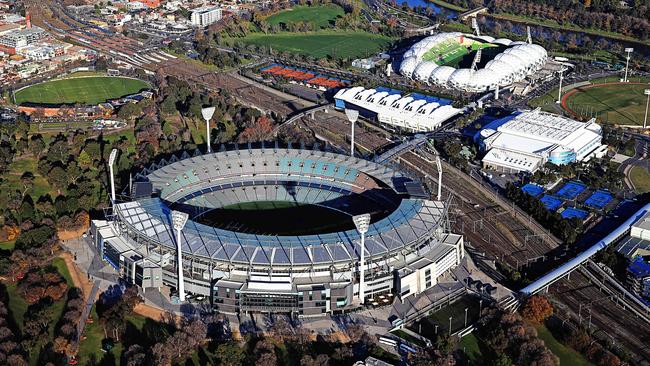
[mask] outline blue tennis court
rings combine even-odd
[[[570,181],[563,186],[556,194],[559,197],[563,198],[567,200],[572,200],[579,196],[582,192],[586,190],[587,186],[579,182],[575,181]]]
[[[544,191],[543,187],[540,186],[532,183],[529,183],[525,185],[520,189],[524,192],[534,197],[539,197]]]
[[[596,209],[601,210],[610,202],[614,199],[610,192],[603,190],[598,190],[591,195],[585,202],[585,205]]]
[[[583,210],[574,208],[572,207],[567,207],[561,214],[562,217],[566,219],[577,218],[583,220],[587,218],[589,214],[588,212]]]
[[[562,201],[559,199],[553,196],[546,194],[542,196],[540,200],[545,207],[550,211],[555,211],[562,205]]]

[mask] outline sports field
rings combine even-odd
[[[148,84],[141,80],[119,77],[97,76],[91,77],[83,77],[62,79],[49,81],[31,86],[21,90],[15,93],[15,102],[19,105],[26,103],[43,104],[77,104],[93,105],[104,102],[107,100],[117,98],[138,92],[143,89],[149,88]]]
[[[298,203],[290,201],[256,201],[236,204],[210,211],[198,219],[202,223],[223,229],[256,234],[295,235],[310,235],[354,229],[354,225],[349,216],[341,212],[315,205]]]
[[[644,89],[650,88],[650,84],[644,83],[621,83],[616,82],[610,83],[594,84],[574,89],[565,94],[562,99],[562,105],[564,109],[577,116],[589,117],[593,116],[598,118],[599,122],[623,125],[642,125],[645,111],[647,97],[643,95]]]
[[[451,39],[438,45],[438,46],[432,48],[425,53],[422,58],[425,61],[433,61],[440,65],[455,66],[464,56],[483,48],[494,47],[497,46],[465,38],[461,44],[459,39]]]
[[[288,52],[307,55],[317,58],[331,57],[335,59],[367,57],[388,48],[392,41],[390,37],[362,31],[349,31],[321,30],[323,31],[305,33],[283,32],[275,34],[249,33],[246,37],[236,39],[248,44],[253,44],[258,46],[271,47],[274,52]]]
[[[287,25],[300,22],[311,23],[314,30],[326,27],[335,21],[337,17],[344,15],[344,10],[340,6],[332,4],[327,5],[311,6],[297,6],[270,16],[266,19],[269,24],[274,25],[284,24]]]

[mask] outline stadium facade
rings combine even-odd
[[[459,264],[464,255],[463,237],[450,232],[444,203],[409,195],[414,183],[395,170],[366,160],[315,150],[281,148],[275,147],[221,152],[160,162],[140,174],[150,194],[136,193],[131,201],[116,203],[107,219],[92,221],[91,235],[103,259],[117,269],[126,280],[145,289],[166,287],[178,288],[178,267],[176,235],[172,226],[171,212],[178,210],[189,214],[189,219],[180,233],[181,265],[186,292],[208,296],[218,311],[231,314],[252,312],[289,313],[300,318],[347,311],[360,306],[360,283],[364,283],[365,303],[383,297],[416,295],[437,284],[438,278]],[[241,202],[287,201],[320,206],[350,215],[372,213],[373,218],[365,235],[365,271],[360,270],[361,237],[357,229],[294,236],[244,232],[200,224],[201,217],[211,211]],[[358,277],[365,272],[364,282]]]
[[[485,154],[482,160],[483,167],[510,173],[524,172],[533,173],[547,162],[561,165],[579,161],[587,161],[593,157],[603,157],[607,150],[607,146],[602,144],[602,129],[593,119],[587,122],[582,122],[536,109],[531,111],[522,111],[516,112],[504,118],[496,120],[486,126],[475,135],[475,140]]]
[[[371,89],[366,89],[362,87],[354,87],[339,90],[335,95],[335,107],[340,109],[351,108],[359,110],[363,115],[369,118],[375,118],[380,123],[393,128],[416,132],[430,132],[439,127],[442,123],[463,112],[463,109],[453,107],[451,100],[416,93],[406,94],[398,90],[382,87]]]
[[[539,45],[502,38],[496,39],[490,36],[478,36],[456,32],[442,33],[427,37],[416,43],[404,54],[399,70],[402,75],[418,81],[443,87],[470,92],[482,92],[506,86],[522,80],[540,70],[546,63],[548,56],[547,51]],[[482,53],[482,57],[476,61],[476,68],[471,67],[474,62],[475,54],[479,49]]]

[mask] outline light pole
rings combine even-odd
[[[625,71],[624,82],[628,82],[628,73],[629,61],[631,57],[631,53],[635,50],[632,48],[625,48],[626,56],[626,66]]]
[[[452,330],[452,316],[450,316],[449,319],[449,336],[451,336]]]
[[[205,107],[207,108],[202,108],[201,113],[203,117],[206,122],[207,138],[207,152],[211,154],[211,145],[210,130],[210,126],[209,122],[210,120],[213,116],[215,111],[215,107]]]
[[[364,302],[365,278],[365,235],[368,230],[369,225],[370,221],[370,214],[363,214],[361,215],[353,216],[353,221],[357,229],[361,236],[360,245],[360,265],[359,298],[361,304],[365,303]]]
[[[354,157],[354,138],[355,122],[358,120],[359,112],[358,110],[349,109],[345,108],[345,113],[347,117],[351,124],[351,149],[350,156]]]
[[[181,232],[186,223],[188,219],[188,214],[183,212],[177,211],[172,211],[172,221],[173,227],[176,232],[177,260],[178,293],[180,302],[186,301],[185,300],[184,282],[183,273],[182,253],[181,240]]]
[[[567,68],[562,68],[559,72],[559,85],[558,94],[558,98],[556,102],[557,104],[561,103],[562,87],[563,77],[563,73],[566,69]]]
[[[467,327],[468,310],[468,308],[465,308],[465,312],[464,327]]]
[[[111,184],[111,202],[113,205],[116,199],[115,191],[114,172],[113,166],[117,155],[117,149],[113,149],[110,154],[108,163],[109,163],[110,182]]]
[[[645,116],[643,119],[643,126],[644,130],[647,126],[648,124],[648,105],[650,105],[650,89],[646,89],[643,91],[643,95],[647,95],[649,97],[648,98],[645,103]]]

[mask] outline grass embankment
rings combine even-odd
[[[345,14],[344,10],[340,6],[333,4],[327,4],[329,5],[309,6],[297,6],[287,10],[285,10],[267,17],[266,20],[270,25],[288,25],[300,22],[312,24],[313,29],[317,29],[326,27],[332,25],[337,18]]]
[[[73,77],[48,81],[30,86],[20,90],[15,93],[15,103],[19,105],[27,103],[44,104],[73,104],[78,103],[86,105],[92,105],[104,102],[109,99],[113,99],[138,92],[143,89],[150,88],[149,84],[141,80],[119,77],[88,76],[90,77]]]
[[[594,366],[580,354],[580,353],[560,343],[544,325],[536,327],[539,338],[543,340],[545,344],[560,360],[560,365],[583,366]]]
[[[635,188],[635,191],[639,194],[650,192],[650,174],[646,168],[639,166],[635,166],[631,168],[630,174],[630,178]]]
[[[556,21],[548,19],[542,19],[525,16],[506,13],[498,13],[489,15],[497,19],[507,20],[516,22],[520,22],[532,25],[537,25],[560,30],[580,32],[592,35],[602,36],[622,40],[635,42],[650,45],[650,41],[642,41],[633,37],[614,32],[591,28],[584,28],[568,22],[563,24],[561,24]]]
[[[28,358],[29,365],[37,365],[39,352],[46,342],[54,338],[55,325],[58,324],[65,308],[66,296],[58,301],[54,302],[48,307],[53,316],[48,328],[48,337],[38,340],[35,346],[31,348]],[[12,314],[15,322],[22,332],[24,326],[25,315],[30,305],[25,301],[19,292],[16,284],[8,284],[7,289],[9,297],[9,302],[8,307]],[[55,258],[51,264],[61,275],[65,280],[69,288],[74,286],[72,279],[63,259],[59,258]]]

